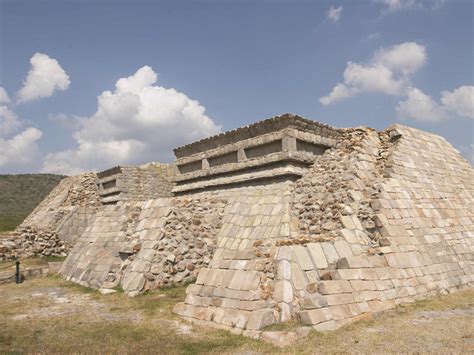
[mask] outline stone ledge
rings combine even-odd
[[[220,166],[204,169],[178,175],[173,178],[173,182],[179,183],[184,181],[191,180],[209,178],[213,175],[232,173],[239,173],[239,171],[255,168],[258,168],[269,165],[289,161],[293,161],[309,165],[313,163],[316,157],[313,154],[305,152],[290,152],[282,151],[279,152],[256,158],[249,159],[241,162],[225,164]]]
[[[227,177],[216,178],[211,180],[203,181],[176,186],[175,186],[171,192],[176,193],[193,190],[203,189],[205,188],[222,186],[232,184],[270,178],[286,176],[295,176],[299,177],[303,175],[306,169],[299,167],[289,165],[289,166],[266,170],[258,172],[253,172]]]
[[[339,134],[337,129],[327,125],[303,118],[293,114],[289,113],[277,116],[243,127],[239,128],[186,145],[174,149],[174,153],[178,159],[187,156],[195,154],[204,151],[216,148],[220,146],[230,144],[247,139],[289,127],[293,127],[304,131],[308,131],[315,134],[333,138]]]

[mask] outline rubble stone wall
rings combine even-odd
[[[120,287],[131,296],[159,287],[193,281],[200,268],[209,264],[216,247],[216,234],[221,226],[222,211],[226,201],[215,195],[209,194],[205,196],[170,198],[163,198],[137,202],[126,202],[103,207],[75,245],[60,272],[65,278],[89,287],[108,289]]]
[[[395,126],[383,132],[362,128],[344,130],[343,137],[334,148],[326,151],[302,178],[289,187],[288,217],[290,230],[284,237],[275,230],[247,250],[247,260],[242,260],[241,255],[215,253],[211,266],[200,271],[196,284],[188,287],[186,301],[175,306],[175,312],[194,322],[202,322],[251,336],[258,336],[259,330],[267,325],[293,319],[321,330],[333,329],[370,313],[394,307],[398,303],[413,301],[474,284],[473,169],[442,137],[401,126]],[[225,213],[223,230],[218,234],[224,236],[225,220],[240,218],[236,208]],[[239,233],[230,235],[229,245],[240,245]],[[257,266],[260,254],[265,256],[265,266]],[[227,265],[237,265],[244,270],[234,270]],[[261,235],[254,227],[248,234]],[[283,195],[276,187],[272,196]],[[270,270],[265,276],[256,270]]]
[[[147,194],[145,185],[157,185],[158,181],[135,177],[138,169],[123,167],[112,169],[100,184],[111,191],[123,192],[113,174],[121,174],[124,186],[130,183],[129,199],[113,201],[114,205],[99,206],[97,191],[89,193],[91,203],[80,203],[80,193],[64,193],[65,187],[51,195],[47,203],[25,221],[22,243],[42,253],[63,253],[67,243],[75,243],[60,272],[67,279],[108,293],[120,287],[130,296],[168,285],[196,282],[188,286],[186,300],[175,306],[175,312],[192,321],[205,323],[254,337],[267,325],[294,320],[321,330],[333,329],[367,314],[390,308],[396,305],[474,284],[474,177],[472,166],[440,136],[398,125],[381,132],[365,127],[338,129],[314,123],[293,115],[284,115],[176,149],[177,165],[184,170],[172,179],[177,185],[164,185],[165,194],[158,196]],[[37,234],[42,220],[52,220],[48,234]]]
[[[394,126],[389,131],[393,144],[385,163],[384,178],[381,182],[378,194],[371,200],[379,242],[361,253],[351,248],[361,234],[368,234],[358,216],[342,220],[343,228],[339,231],[345,240],[336,241],[332,250],[325,248],[323,243],[310,243],[303,246],[283,246],[276,253],[279,267],[284,276],[281,281],[288,289],[287,301],[298,309],[295,318],[320,330],[332,329],[359,318],[365,313],[371,313],[391,308],[400,303],[409,302],[472,285],[474,280],[474,215],[472,204],[474,176],[470,165],[441,137],[402,126]],[[307,273],[318,270],[319,280],[309,280]],[[293,266],[289,272],[289,262]],[[300,297],[308,293],[310,297]]]

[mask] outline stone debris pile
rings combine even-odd
[[[0,261],[10,260],[14,258],[28,258],[37,256],[54,257],[66,257],[70,249],[70,245],[60,239],[56,233],[52,232],[39,232],[30,227],[26,227],[18,232],[11,233],[9,237],[3,238],[0,242]]]

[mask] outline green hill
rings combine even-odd
[[[50,192],[65,176],[49,174],[23,174],[19,175],[0,175],[0,231],[5,231],[12,230],[24,220],[33,210]]]

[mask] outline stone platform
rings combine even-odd
[[[291,320],[319,330],[333,329],[371,313],[391,308],[400,303],[408,302],[474,285],[474,173],[471,165],[442,137],[397,124],[381,132],[365,127],[338,129],[290,114],[285,114],[174,149],[177,160],[150,179],[137,170],[120,167],[98,174],[95,211],[80,233],[68,237],[75,242],[60,272],[66,279],[107,292],[120,287],[131,296],[167,285],[189,283],[185,302],[176,305],[175,312],[191,321],[227,329],[235,333],[258,337],[265,326]]]

